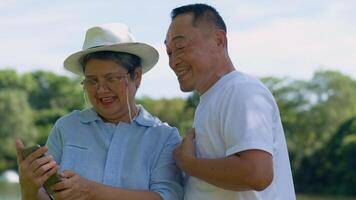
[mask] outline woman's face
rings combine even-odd
[[[106,121],[117,123],[121,121],[128,122],[130,121],[128,107],[128,102],[132,110],[134,104],[134,99],[138,85],[140,84],[142,72],[141,69],[135,69],[135,79],[131,80],[127,69],[112,60],[90,59],[85,66],[84,75],[85,73],[84,88],[91,103],[99,115]]]

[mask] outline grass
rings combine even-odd
[[[18,184],[13,184],[5,183],[0,181],[0,199],[3,200],[19,200],[20,198],[20,189]],[[297,200],[356,200],[356,197],[352,197],[334,196],[317,195],[297,194]]]
[[[313,195],[298,194],[297,196],[297,200],[356,200],[356,197],[351,197],[339,196],[335,196]]]

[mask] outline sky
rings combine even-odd
[[[0,69],[14,69],[19,73],[41,70],[51,71],[60,75],[73,76],[70,72],[64,71],[63,62],[66,57],[73,53],[81,50],[86,30],[91,27],[106,23],[120,22],[128,25],[138,41],[152,45],[159,51],[160,57],[159,61],[153,69],[144,75],[137,97],[147,96],[157,98],[187,97],[190,93],[184,93],[180,91],[176,77],[169,67],[164,44],[165,35],[170,22],[170,11],[176,7],[193,3],[207,3],[216,8],[227,24],[227,30],[229,53],[236,69],[256,77],[273,76],[307,80],[311,78],[316,70],[337,70],[356,79],[356,0],[254,0],[213,0],[207,1],[169,0],[165,1],[153,0],[142,1],[134,0],[125,1],[121,0],[105,0],[101,1],[83,0],[0,0]]]

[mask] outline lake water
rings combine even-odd
[[[20,200],[20,188],[18,184],[14,183],[8,183],[0,182],[0,200]],[[316,196],[310,195],[298,195],[297,198],[299,200],[356,200],[356,197],[344,197],[326,196],[322,196],[314,195]]]

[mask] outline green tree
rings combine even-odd
[[[16,165],[16,152],[14,144],[15,138],[20,138],[27,144],[34,143],[37,138],[35,127],[32,120],[32,113],[27,101],[27,97],[25,92],[21,90],[11,89],[0,89],[0,119],[1,123],[0,130],[0,136],[1,140],[0,149],[0,172],[5,169]]]
[[[356,114],[355,116],[347,120],[341,125],[333,136],[327,143],[327,144],[317,151],[309,158],[304,158],[302,162],[305,169],[310,169],[308,170],[304,170],[302,174],[298,174],[297,178],[297,182],[301,190],[305,192],[339,194],[356,195],[356,191],[354,190],[356,187],[356,173],[355,169],[356,165],[356,160],[352,159],[356,152]]]
[[[185,100],[180,98],[166,99],[157,99],[155,100],[148,97],[143,97],[145,98],[138,99],[135,101],[139,104],[143,105],[148,111],[162,120],[162,121],[166,122],[172,126],[173,126],[177,127],[181,134],[184,131],[182,125],[182,117],[185,105]]]
[[[16,71],[10,69],[0,70],[0,89],[3,88],[11,88],[16,89],[23,88],[23,84],[22,83],[21,78],[16,72]]]
[[[75,109],[79,110],[84,108],[84,100],[82,87],[79,78],[74,79],[64,76],[57,75],[51,72],[39,71],[24,74],[23,79],[33,84],[29,93],[29,103],[34,110],[34,121],[39,135],[37,143],[44,145],[47,139],[49,133],[56,120],[62,116]]]
[[[28,94],[29,94],[34,91],[37,87],[37,83],[36,82],[31,74],[20,75],[19,76],[15,70],[7,69],[3,70],[0,70],[0,89],[19,89],[24,91]]]
[[[275,97],[280,110],[282,122],[284,127],[288,144],[291,162],[297,191],[307,191],[312,181],[316,176],[313,175],[315,171],[321,171],[324,167],[314,165],[307,161],[322,158],[320,150],[328,147],[329,143],[337,132],[337,128],[345,121],[356,114],[356,81],[350,77],[334,71],[318,71],[310,81],[306,81],[283,79],[275,78],[271,77],[262,79],[271,90]],[[324,183],[321,180],[319,184]]]
[[[37,86],[35,90],[30,94],[29,99],[31,107],[37,110],[44,109],[49,109],[53,108],[55,109],[60,108],[68,111],[76,109],[81,109],[84,105],[84,101],[82,87],[79,79],[72,79],[68,77],[64,76],[60,76],[50,72],[39,71],[31,73],[31,75],[35,80]]]

